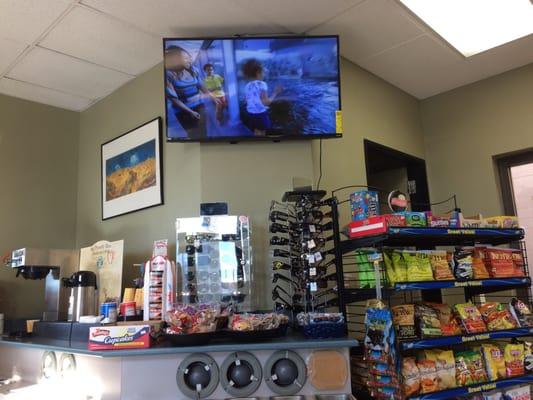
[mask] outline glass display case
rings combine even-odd
[[[246,216],[207,216],[187,218],[177,218],[176,223],[176,235],[177,239],[176,254],[178,273],[178,279],[177,301],[188,304],[219,302],[233,304],[236,311],[250,311],[252,306],[251,301],[251,277],[252,252],[250,240],[250,219]]]

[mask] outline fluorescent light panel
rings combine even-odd
[[[471,56],[526,36],[533,34],[533,3],[529,0],[399,0],[408,8],[462,54],[467,57]]]

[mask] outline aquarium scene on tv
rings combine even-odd
[[[298,137],[306,138],[335,136],[337,132],[337,117],[340,107],[338,40],[336,36],[322,37],[210,39],[165,39],[164,46],[166,116],[167,120],[167,141],[196,141],[239,138]]]

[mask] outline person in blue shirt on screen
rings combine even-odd
[[[188,51],[178,46],[169,46],[165,51],[166,85],[165,91],[167,99],[171,103],[177,119],[187,133],[188,137],[195,138],[203,137],[207,136],[206,115],[204,101],[204,97],[209,97],[216,105],[220,101],[206,89],[203,84],[198,72],[192,64],[192,58]]]
[[[252,130],[256,136],[263,136],[267,130],[271,129],[272,125],[269,112],[269,107],[276,97],[284,89],[278,85],[274,90],[272,96],[268,96],[268,86],[264,80],[264,72],[263,65],[257,59],[250,59],[245,62],[242,68],[243,74],[249,81],[245,87],[245,95],[246,109],[248,116],[247,126]]]

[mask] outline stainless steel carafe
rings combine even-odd
[[[77,271],[69,278],[64,279],[64,285],[70,289],[68,316],[68,321],[78,322],[81,316],[97,315],[97,281],[95,273],[88,271]]]

